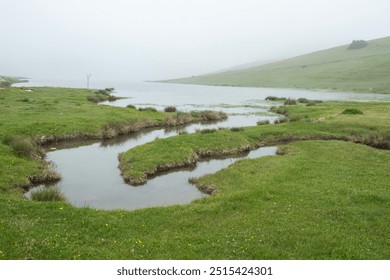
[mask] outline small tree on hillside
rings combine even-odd
[[[350,45],[348,48],[349,49],[359,49],[364,48],[369,44],[364,40],[354,40]]]

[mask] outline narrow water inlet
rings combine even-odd
[[[236,155],[226,158],[201,161],[192,170],[186,169],[177,170],[160,175],[148,181],[145,185],[134,187],[125,183],[120,175],[116,159],[118,152],[118,146],[107,146],[103,147],[96,143],[91,145],[76,148],[60,150],[49,153],[48,157],[57,164],[57,169],[65,178],[57,184],[72,205],[79,207],[88,207],[107,210],[118,209],[132,210],[157,206],[164,206],[189,203],[196,199],[207,196],[187,181],[189,178],[202,176],[206,174],[214,173],[230,165],[240,159],[276,155],[276,147],[263,147],[245,154]],[[36,188],[33,188],[25,195],[29,197]],[[78,166],[74,165],[74,160],[84,163]],[[154,131],[147,134],[154,134],[159,131]],[[47,186],[42,185],[37,188],[43,188]]]

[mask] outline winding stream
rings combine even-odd
[[[151,130],[112,140],[96,141],[92,140],[60,143],[54,150],[47,153],[47,160],[53,162],[57,171],[62,175],[62,180],[56,184],[68,199],[70,203],[78,207],[89,207],[101,209],[122,209],[131,210],[149,207],[188,203],[205,195],[188,182],[188,178],[201,176],[209,173],[213,173],[228,166],[240,158],[250,158],[274,155],[276,151],[276,147],[269,147],[261,148],[246,155],[221,159],[199,162],[194,170],[184,169],[159,175],[142,186],[133,187],[125,183],[121,176],[118,167],[118,154],[140,145],[153,141],[157,138],[172,137],[185,130],[189,133],[193,133],[198,129],[211,128],[253,126],[257,121],[267,119],[272,121],[278,117],[273,114],[268,113],[268,109],[277,103],[263,100],[269,95],[295,98],[304,97],[310,99],[333,100],[383,100],[390,101],[390,95],[344,93],[309,91],[305,90],[285,89],[241,88],[219,87],[146,83],[125,86],[116,90],[115,95],[128,98],[101,105],[122,106],[133,105],[137,107],[154,107],[160,110],[167,106],[175,106],[181,111],[204,110],[225,111],[229,116],[228,120],[210,124],[193,124],[183,128],[167,130],[163,129]],[[25,195],[29,196],[31,190]],[[37,186],[41,188],[46,186]]]

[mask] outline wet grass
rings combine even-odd
[[[170,139],[161,139],[143,146],[137,147],[120,155],[120,166],[123,176],[130,182],[140,182],[144,183],[148,176],[159,172],[161,166],[167,167],[181,166],[186,163],[194,163],[197,159],[197,155],[203,155],[205,150],[209,155],[233,152],[244,147],[250,149],[260,145],[267,145],[292,141],[316,139],[336,139],[366,144],[373,147],[387,149],[390,144],[390,114],[390,103],[331,102],[318,103],[315,108],[302,105],[289,106],[277,108],[287,117],[276,120],[274,125],[270,125],[245,128],[239,133],[232,133],[228,130],[210,131],[206,130],[204,134],[184,135]],[[339,112],[352,105],[364,109],[366,113],[365,115],[345,115]]]
[[[35,190],[34,189],[31,193],[31,199],[34,201],[49,201],[53,202],[55,201],[62,202],[66,202],[67,200],[63,193],[62,193],[58,187],[46,187]]]
[[[285,156],[269,157],[240,161],[217,173],[200,179],[201,184],[217,187],[218,191],[210,197],[201,199],[189,205],[153,208],[134,211],[104,211],[86,208],[75,208],[67,204],[50,202],[40,203],[25,200],[0,197],[1,214],[0,237],[1,258],[6,259],[389,259],[389,218],[390,214],[389,177],[390,152],[348,142],[332,141],[302,141],[287,145],[289,151]]]
[[[0,152],[1,158],[0,165],[0,193],[4,192],[19,193],[23,190],[14,187],[31,185],[31,180],[38,181],[42,178],[52,179],[56,176],[47,171],[47,165],[43,159],[44,153],[40,145],[45,143],[62,139],[87,138],[99,138],[113,136],[109,133],[117,135],[119,131],[113,131],[108,128],[113,127],[117,128],[122,127],[117,123],[126,123],[131,127],[140,129],[139,121],[143,119],[161,124],[166,114],[157,112],[144,112],[95,104],[87,101],[87,97],[96,97],[94,91],[79,89],[55,88],[35,88],[31,89],[21,88],[7,88],[0,91]],[[21,102],[21,100],[28,100],[28,102]],[[122,129],[119,133],[125,133]]]
[[[105,211],[87,208],[76,208],[64,202],[50,202],[40,203],[23,198],[21,186],[31,183],[29,177],[39,179],[45,172],[50,176],[41,159],[18,153],[4,141],[9,134],[44,141],[68,136],[83,135],[99,137],[104,125],[120,129],[141,119],[162,123],[167,114],[96,105],[87,101],[85,97],[95,94],[84,90],[37,88],[33,93],[18,89],[4,89],[0,91],[0,107],[6,113],[0,115],[0,259],[385,259],[390,259],[389,226],[390,208],[389,173],[390,152],[369,147],[389,144],[390,103],[336,102],[319,103],[315,106],[291,105],[284,109],[290,119],[299,114],[306,117],[294,122],[245,128],[239,131],[221,130],[205,134],[186,134],[159,140],[134,148],[121,156],[121,163],[139,178],[147,171],[174,167],[180,164],[194,164],[198,158],[215,154],[232,153],[259,145],[279,143],[281,156],[242,160],[216,173],[193,181],[205,190],[216,191],[209,197],[200,199],[188,205],[161,207],[131,211]],[[360,109],[365,115],[346,115],[340,113],[349,108]],[[16,101],[28,97],[29,102]],[[345,141],[330,141],[329,139],[340,139]],[[312,139],[328,139],[324,142]]]
[[[270,121],[268,120],[261,120],[257,122],[257,125],[266,125],[270,124]]]

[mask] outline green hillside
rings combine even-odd
[[[166,81],[167,82],[211,85],[230,86],[267,87],[304,88],[346,91],[363,92],[390,93],[390,37],[383,38],[369,41],[366,47],[358,49],[349,49],[349,44],[300,56],[277,62],[256,67],[213,74]]]

